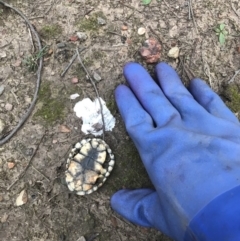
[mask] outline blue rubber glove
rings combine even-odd
[[[123,85],[118,86],[115,92],[116,101],[127,130],[138,150],[142,160],[155,189],[121,190],[114,194],[111,199],[111,204],[114,210],[127,219],[136,224],[147,227],[155,227],[172,238],[179,241],[188,240],[209,240],[214,241],[227,240],[231,241],[240,239],[236,232],[240,235],[240,205],[236,205],[240,202],[240,123],[233,113],[228,109],[217,94],[212,91],[206,83],[199,79],[192,79],[188,90],[183,85],[176,72],[166,63],[161,63],[156,66],[157,83],[153,80],[143,67],[135,63],[128,63],[124,69],[124,75],[130,87]],[[231,224],[228,219],[233,219]],[[233,222],[238,222],[234,227]]]

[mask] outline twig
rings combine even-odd
[[[23,177],[30,165],[33,159],[37,152],[42,141],[45,136],[46,132],[42,135],[42,136],[32,155],[27,165],[17,178],[11,185],[7,187],[7,191],[8,191]]]
[[[94,88],[97,98],[99,102],[101,114],[103,126],[103,139],[104,141],[105,133],[105,123],[103,113],[103,109],[101,101],[99,95],[98,91],[95,84],[90,75],[88,71],[84,65],[81,59],[78,48],[76,48],[76,50],[78,57],[80,63],[82,67],[86,73],[91,82],[91,83]]]
[[[64,77],[64,76],[69,69],[72,65],[77,57],[77,53],[75,53],[67,66],[63,72],[62,72],[60,76],[63,77]],[[85,47],[84,47],[80,49],[79,52],[81,52],[87,48]]]
[[[48,182],[50,182],[50,179],[36,168],[32,165],[32,168],[46,179],[47,179]]]
[[[15,93],[11,90],[11,92],[15,99],[18,105],[19,105],[19,102]]]
[[[192,19],[191,14],[191,0],[188,0],[188,19],[191,20]]]
[[[33,52],[35,52],[35,46],[34,45],[32,33],[30,29],[28,27],[28,30],[30,37],[33,48]]]
[[[231,6],[231,7],[236,15],[239,17],[240,17],[240,16],[234,6],[232,0],[230,0]]]
[[[53,0],[51,4],[44,14],[46,16],[49,12],[53,6],[55,2],[55,0]]]
[[[71,67],[78,55],[76,54],[78,53],[75,53],[70,61],[70,62],[67,66],[65,70],[61,73],[61,77],[63,77],[66,73],[70,67]],[[86,49],[86,47],[84,47],[80,49],[79,52],[80,53]]]
[[[148,27],[150,30],[156,37],[161,44],[162,44],[162,41],[158,34],[157,34],[153,28],[149,25]]]
[[[117,35],[121,37],[126,37],[118,33],[111,31],[107,31],[107,33],[109,33]]]
[[[131,6],[125,4],[119,1],[120,4],[126,7],[131,9],[140,13],[142,13],[142,12]]]
[[[232,78],[228,81],[228,84],[232,83],[237,75],[240,73],[240,68],[239,70],[235,71],[235,73]]]
[[[39,59],[39,64],[37,72],[37,78],[35,91],[34,95],[33,100],[29,108],[20,120],[16,127],[11,131],[9,135],[8,135],[2,139],[0,139],[0,146],[4,144],[11,139],[14,135],[21,127],[23,125],[30,115],[36,103],[40,86],[41,79],[41,75],[43,64],[43,57],[42,55]],[[0,4],[4,5],[4,6],[13,10],[21,16],[25,21],[28,26],[31,30],[35,37],[37,42],[39,51],[41,51],[42,47],[42,45],[38,34],[32,25],[24,14],[17,9],[0,0]]]
[[[190,11],[189,15],[190,13],[190,18],[188,18],[193,20],[194,27],[195,25],[196,32],[198,35],[199,31],[198,33],[198,28],[196,23],[193,10],[192,5],[192,0],[189,0],[189,13]]]
[[[72,65],[77,57],[77,53],[75,53],[69,63],[65,69],[61,74],[60,76],[63,77],[66,73],[68,70]]]
[[[178,20],[179,18],[179,17],[171,8],[165,0],[163,0],[163,1],[167,7],[177,18]]]

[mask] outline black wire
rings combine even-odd
[[[5,137],[1,139],[0,140],[0,146],[4,144],[11,139],[14,135],[21,127],[28,118],[30,115],[36,103],[38,95],[39,89],[40,89],[41,75],[43,64],[43,59],[42,55],[39,59],[39,63],[37,73],[37,79],[35,91],[32,103],[31,104],[27,111],[20,120],[16,127]],[[30,22],[24,14],[19,10],[0,0],[0,4],[4,5],[4,6],[13,10],[23,18],[33,34],[34,34],[38,45],[38,50],[41,51],[42,49],[42,47],[40,39],[38,34],[31,23]]]

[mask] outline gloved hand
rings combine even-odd
[[[202,233],[201,239],[194,233],[194,227],[190,227],[194,219],[199,215],[202,217],[195,224],[204,221],[203,214],[198,214],[208,206],[207,213],[212,213],[218,202],[227,202],[220,196],[227,192],[229,197],[237,192],[234,188],[238,188],[240,184],[240,123],[233,113],[227,108],[218,95],[211,90],[205,82],[199,79],[192,79],[188,90],[183,85],[176,72],[166,63],[161,63],[156,66],[157,84],[143,68],[137,63],[128,63],[124,69],[124,75],[130,87],[123,85],[118,86],[115,92],[115,96],[118,107],[126,126],[127,131],[138,149],[142,160],[155,189],[120,190],[111,197],[111,204],[114,210],[127,219],[136,224],[147,227],[155,227],[175,240],[210,240],[215,241],[236,239],[207,239],[212,236],[208,233]],[[214,200],[218,201],[210,207]],[[219,215],[223,213],[222,209]]]

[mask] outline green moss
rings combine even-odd
[[[93,52],[91,58],[95,60],[99,60],[104,58],[105,56],[106,58],[106,54],[102,51],[96,51],[98,50],[94,51]]]
[[[113,115],[117,112],[117,106],[113,96],[112,96],[106,104],[108,108]]]
[[[228,87],[226,92],[226,96],[228,100],[226,103],[231,110],[235,113],[240,112],[240,86],[233,84]]]
[[[117,153],[115,153],[116,164],[110,177],[106,184],[102,189],[105,190],[110,194],[124,187],[127,188],[135,188],[148,187],[152,186],[152,185],[149,179],[146,171],[143,165],[139,155],[139,154],[131,140],[124,142],[124,144],[118,147]]]
[[[53,25],[45,25],[40,31],[40,35],[44,38],[49,39],[54,38],[61,34],[62,33],[62,29],[59,25],[55,24],[51,24]]]
[[[59,95],[59,97],[52,97],[52,94],[49,83],[41,84],[41,88],[39,94],[38,100],[41,106],[37,111],[34,116],[34,118],[43,120],[46,125],[51,125],[55,123],[56,121],[61,120],[63,119],[64,115],[65,106],[66,98],[63,94]]]
[[[80,31],[89,31],[94,32],[99,30],[100,26],[98,23],[97,18],[100,17],[104,19],[106,19],[106,18],[102,12],[97,12],[93,14],[87,19],[86,18],[81,20],[80,22],[77,22],[77,25]]]

